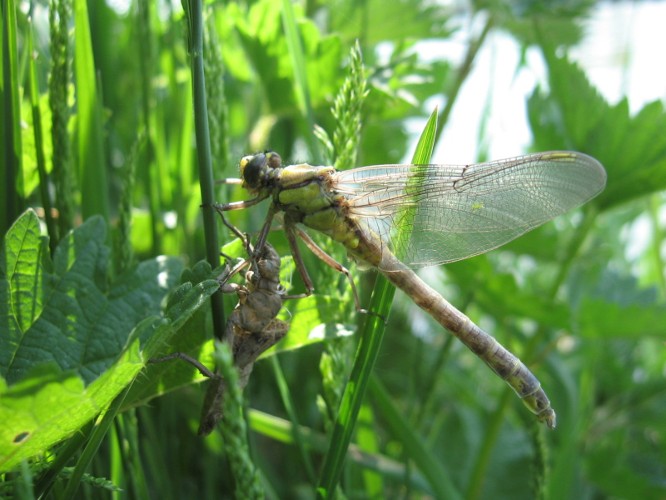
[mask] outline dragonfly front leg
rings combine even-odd
[[[187,362],[192,365],[204,376],[208,378],[215,378],[216,374],[210,370],[204,365],[196,359],[183,352],[175,352],[161,357],[153,358],[149,359],[147,363],[152,364],[160,363],[174,359],[180,359]]]
[[[277,212],[277,208],[273,205],[270,207],[264,223],[257,239],[255,246],[254,251],[251,255],[252,259],[254,260],[258,259],[262,252],[267,240],[268,234],[271,228],[273,219]]]
[[[329,255],[320,247],[313,240],[307,233],[285,217],[285,230],[290,246],[292,250],[296,266],[305,284],[309,295],[314,291],[314,287],[300,256],[296,241],[295,234],[299,237],[313,254],[334,270],[345,275],[351,286],[356,309],[362,313],[368,313],[367,310],[361,307],[360,300],[355,283],[348,269],[339,263]]]
[[[241,210],[255,205],[264,200],[267,197],[265,196],[240,201],[227,203],[215,203],[211,206],[219,212],[223,212],[235,210]]]
[[[242,241],[243,245],[247,252],[249,257],[251,252],[248,234],[244,233],[234,225],[226,219],[225,215],[223,210],[217,210],[221,218],[223,223],[232,233],[236,235],[236,237]]]

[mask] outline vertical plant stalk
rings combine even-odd
[[[142,159],[146,167],[142,169],[139,179],[144,184],[144,188],[148,198],[148,207],[150,218],[152,253],[157,255],[161,249],[160,212],[160,182],[158,168],[149,168],[155,164],[155,134],[152,126],[153,120],[152,116],[153,108],[151,104],[152,86],[153,48],[151,35],[150,0],[139,0],[137,4],[136,25],[139,40],[137,53],[140,73],[141,101],[141,118],[145,134],[145,155]]]
[[[83,476],[86,470],[97,453],[102,440],[111,426],[127,395],[131,388],[130,384],[116,397],[109,408],[99,420],[99,422],[93,429],[91,436],[78,460],[76,465],[68,481],[61,498],[74,498]]]
[[[356,161],[357,152],[360,140],[362,111],[363,102],[368,94],[365,70],[363,64],[360,46],[357,42],[351,50],[350,59],[350,72],[344,82],[339,94],[335,100],[332,114],[338,124],[334,132],[333,141],[336,156],[334,166],[337,170],[353,167]]]
[[[214,201],[214,187],[207,107],[203,55],[203,27],[202,4],[201,0],[190,0],[186,5],[186,11],[189,24],[188,41],[191,60],[192,84],[193,93],[198,164],[203,211],[206,257],[212,268],[219,266],[219,248],[215,212],[212,208]],[[222,297],[218,292],[211,296],[214,336],[220,340],[224,340],[225,322]]]
[[[39,88],[35,61],[36,57],[36,53],[34,53],[34,34],[32,22],[30,21],[28,39],[29,49],[29,91],[32,111],[33,129],[37,167],[40,181],[39,184],[40,194],[44,211],[44,218],[46,223],[51,253],[55,251],[57,240],[57,232],[56,223],[53,217],[52,210],[52,204],[48,188],[49,184],[49,178],[46,171],[46,161],[44,153],[44,145],[42,124],[41,120]]]
[[[659,213],[661,206],[660,195],[654,194],[648,199],[648,214],[652,227],[652,236],[649,253],[650,259],[657,284],[661,294],[662,298],[666,298],[666,266],[664,261],[661,256],[661,250],[663,242],[665,238],[664,231],[660,224]]]
[[[343,394],[335,426],[330,439],[329,448],[325,458],[317,493],[318,498],[332,498],[338,483],[354,427],[373,368],[378,355],[385,331],[385,322],[384,318],[388,317],[396,288],[383,276],[378,276],[372,295],[369,310],[373,312],[367,315],[363,327],[360,331],[360,341],[350,378]],[[437,109],[431,114],[418,143],[411,163],[418,164],[425,164],[429,163],[433,148],[436,131]]]
[[[0,26],[2,30],[2,53],[0,57],[2,61],[2,81],[0,89],[2,93],[3,121],[2,127],[3,135],[3,158],[4,168],[0,168],[5,183],[3,207],[0,211],[4,218],[1,224],[3,231],[9,228],[13,220],[17,218],[20,211],[20,198],[24,197],[22,185],[21,144],[18,63],[16,6],[13,0],[2,3],[1,12],[2,18]]]
[[[307,77],[306,59],[304,54],[302,42],[300,36],[300,32],[293,8],[293,2],[290,0],[282,0],[282,19],[286,42],[291,59],[294,71],[294,77],[296,85],[296,93],[301,112],[306,122],[308,129],[304,135],[312,156],[316,157],[318,151],[317,144],[311,132],[314,128],[314,117]]]
[[[129,156],[126,158],[126,162],[122,178],[122,190],[119,203],[118,218],[118,222],[114,234],[114,250],[113,254],[114,258],[114,266],[116,274],[120,274],[128,269],[133,265],[134,255],[131,239],[131,221],[132,195],[134,190],[137,155],[146,136],[141,135],[133,146]]]
[[[78,181],[81,188],[81,211],[84,219],[96,214],[102,215],[105,220],[109,221],[109,212],[107,164],[103,134],[105,125],[102,116],[102,99],[94,61],[90,23],[86,0],[74,0],[75,36],[75,69],[76,105],[76,137],[78,172]]]
[[[314,484],[316,480],[316,473],[310,457],[300,424],[298,420],[295,405],[290,393],[287,381],[282,370],[277,356],[271,356],[269,360],[271,364],[280,395],[292,425],[292,430],[293,440],[300,454],[305,473],[308,479]]]
[[[361,130],[361,113],[363,103],[368,92],[360,47],[357,43],[351,48],[349,73],[335,99],[331,113],[337,124],[333,136],[332,146],[335,156],[334,167],[339,170],[355,165]],[[343,390],[349,371],[349,361],[351,353],[347,347],[351,338],[341,338],[326,342],[320,363],[320,369],[322,376],[322,395],[327,411],[323,413],[327,425],[332,428],[334,415],[339,405]]]
[[[398,407],[392,400],[387,390],[382,385],[377,376],[373,375],[370,380],[369,389],[373,402],[392,436],[402,443],[407,457],[414,462],[420,472],[424,475],[432,489],[436,498],[456,499],[461,497],[448,472],[442,465],[428,445],[426,441],[415,431],[416,427],[412,426],[402,415]]]
[[[236,498],[246,498],[259,499],[264,498],[264,493],[257,470],[250,456],[247,435],[247,428],[243,413],[243,400],[239,382],[238,372],[234,365],[233,356],[227,342],[216,343],[215,359],[226,385],[226,393],[223,401],[225,425],[219,426],[224,441],[224,445],[236,483]]]
[[[513,393],[511,389],[507,387],[502,393],[498,402],[495,410],[489,420],[490,422],[488,426],[481,442],[481,446],[469,480],[465,494],[466,500],[473,500],[481,497],[484,484],[484,480],[487,475],[487,470],[493,450],[499,436],[501,427],[504,421],[503,415],[508,407],[510,401],[513,397]],[[532,425],[539,425],[535,423]]]
[[[225,74],[221,49],[221,43],[215,27],[214,16],[208,17],[207,28],[204,34],[204,66],[206,81],[206,87],[211,148],[211,156],[220,164],[224,166],[229,162],[228,106],[226,101],[224,79]]]
[[[58,211],[58,222],[59,236],[64,234],[73,227],[75,212],[74,206],[76,195],[74,188],[69,135],[67,127],[69,120],[69,110],[67,101],[70,67],[68,37],[68,27],[70,20],[71,9],[70,0],[51,0],[49,7],[50,41],[50,50],[52,63],[49,81],[49,101],[52,117],[51,133],[52,137],[52,172],[55,189],[55,206]]]

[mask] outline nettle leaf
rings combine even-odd
[[[573,46],[581,40],[583,33],[583,21],[588,15],[594,3],[588,0],[564,1],[559,0],[544,2],[529,0],[510,2],[481,0],[475,3],[477,8],[486,8],[493,21],[495,27],[509,31],[515,38],[525,46],[536,44],[546,40],[554,46]]]
[[[591,289],[582,282],[578,288],[586,290],[580,298],[577,308],[577,318],[580,334],[588,339],[634,339],[645,338],[666,339],[666,305],[658,301],[658,290],[652,287],[641,287],[635,277],[618,273],[604,268],[596,284]],[[579,282],[587,278],[584,270],[577,279]]]
[[[607,188],[592,202],[602,209],[607,209],[629,200],[666,189],[666,136],[663,132],[666,128],[666,113],[661,102],[657,101],[647,104],[634,117],[630,116],[628,102],[624,99],[614,106],[609,105],[589,82],[582,70],[565,58],[546,53],[549,70],[550,91],[547,95],[538,88],[529,100],[528,111],[534,139],[534,150],[544,150],[560,148],[578,150],[590,154],[602,162],[608,173]]]
[[[41,236],[39,222],[35,213],[29,210],[20,217],[7,233],[0,255],[0,414],[0,470],[7,470],[26,458],[42,452],[70,435],[106,408],[111,402],[136,376],[144,365],[144,360],[155,354],[217,288],[217,282],[210,280],[196,285],[181,285],[186,288],[178,301],[172,301],[164,312],[161,304],[168,290],[176,285],[183,266],[179,259],[162,257],[146,261],[111,282],[107,276],[109,251],[106,245],[106,225],[101,217],[93,217],[62,239],[51,262],[46,238]]]
[[[448,25],[452,13],[451,9],[434,2],[424,2],[417,0],[403,0],[391,2],[383,2],[379,0],[371,0],[367,2],[335,2],[334,6],[329,13],[331,26],[347,40],[354,40],[362,31],[364,43],[370,46],[382,41],[387,41],[399,43],[408,38],[422,39],[433,38],[445,38],[453,32],[453,28]],[[372,16],[372,22],[368,22],[368,16]]]
[[[658,304],[623,304],[608,302],[602,299],[586,298],[581,303],[579,315],[580,333],[586,337],[607,340],[613,338],[639,339],[649,337],[655,337],[666,341],[666,306]]]

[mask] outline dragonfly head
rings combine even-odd
[[[240,162],[240,174],[243,181],[243,186],[251,191],[255,191],[261,189],[264,178],[269,169],[281,168],[281,158],[279,154],[271,151],[267,151],[264,153],[260,153],[243,157]]]

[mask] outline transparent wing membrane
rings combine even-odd
[[[606,174],[600,163],[587,155],[570,152],[549,152],[466,166],[434,165],[382,165],[337,172],[333,188],[349,200],[350,215],[357,217],[391,247],[395,254],[411,267],[424,267],[464,259],[497,248],[530,230],[588,201],[605,188]],[[398,239],[400,232],[411,236]]]

